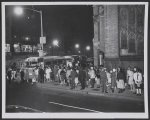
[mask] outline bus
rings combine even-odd
[[[36,67],[40,67],[39,66],[44,68],[44,66],[50,65],[48,66],[53,66],[57,64],[58,65],[63,65],[61,64],[72,67],[72,64],[74,60],[73,57],[69,56],[45,56],[43,57],[30,57],[25,59],[24,62],[24,66],[22,66],[22,70],[23,68],[25,73],[28,77],[28,79],[33,79],[33,73]]]
[[[74,59],[72,56],[45,56],[43,57],[30,57],[25,59],[25,67],[33,67],[40,66],[51,65],[54,64],[52,65],[59,64],[57,65],[61,64],[72,66],[72,61],[73,63]]]

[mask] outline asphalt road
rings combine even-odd
[[[20,84],[18,85],[14,84],[12,85],[8,85],[6,91],[6,105],[18,105],[34,109],[39,111],[46,112],[94,112],[144,112],[144,102],[140,101],[129,100],[125,99],[121,99],[102,96],[93,96],[85,94],[78,94],[65,91],[60,91],[56,90],[37,87],[36,85],[24,84]]]

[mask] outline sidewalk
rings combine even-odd
[[[37,87],[45,88],[46,89],[50,89],[62,91],[66,91],[68,92],[80,94],[84,94],[96,96],[101,96],[115,98],[125,99],[132,100],[144,101],[144,95],[138,96],[127,89],[122,93],[118,93],[117,89],[113,94],[111,91],[108,91],[108,93],[103,93],[101,92],[101,88],[92,88],[88,87],[90,88],[85,88],[84,90],[80,90],[81,86],[79,86],[76,88],[71,90],[69,86],[63,85],[65,86],[58,84],[60,83],[54,82],[48,82],[44,83],[36,83],[37,85]]]

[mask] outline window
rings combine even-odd
[[[123,6],[119,6],[119,30],[120,48],[120,54],[121,56],[132,55],[143,55],[144,53],[144,5],[121,5]]]

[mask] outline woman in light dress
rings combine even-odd
[[[125,89],[125,85],[124,80],[125,82],[125,76],[123,70],[120,68],[118,68],[118,72],[117,77],[118,80],[117,85],[118,90],[119,89],[118,93],[122,93]]]
[[[47,67],[46,70],[46,81],[49,82],[50,82],[51,75],[50,77],[50,75],[52,71],[50,67]]]
[[[135,83],[136,93],[137,95],[141,95],[141,91],[142,79],[142,74],[138,69],[137,72],[134,73],[134,79]]]
[[[117,87],[117,72],[115,68],[113,68],[111,75],[111,86],[112,92],[113,94],[116,89]]]
[[[130,67],[128,67],[127,73],[127,77],[128,83],[130,86],[130,90],[133,91],[134,91],[134,80],[132,79],[134,79],[133,75],[134,77],[134,72],[132,71]]]

